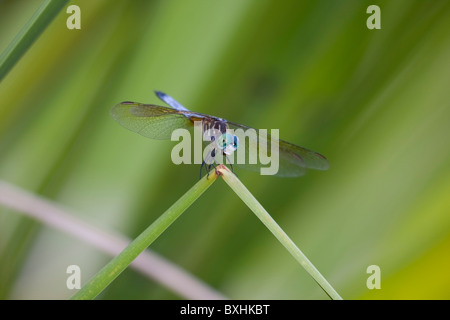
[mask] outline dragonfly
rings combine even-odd
[[[204,134],[212,129],[219,133],[210,137],[211,147],[201,165],[200,172],[200,177],[205,166],[208,175],[213,165],[216,169],[214,162],[219,156],[228,159],[241,145],[236,134],[228,133],[240,129],[244,131],[249,130],[255,130],[257,136],[247,137],[248,142],[242,144],[242,151],[246,154],[260,150],[264,144],[269,151],[272,144],[277,144],[279,166],[275,176],[284,177],[297,177],[305,174],[306,169],[325,170],[329,169],[329,162],[322,154],[296,145],[283,140],[274,138],[270,134],[261,135],[253,128],[226,120],[222,118],[191,111],[170,96],[160,91],[155,91],[156,96],[171,107],[127,101],[122,102],[114,106],[111,110],[111,116],[123,127],[148,138],[162,140],[171,139],[172,133],[175,129],[191,129],[200,123],[200,128]],[[235,163],[238,167],[253,171],[259,171],[268,165],[259,160],[255,162]],[[228,161],[233,172],[232,162]],[[263,140],[267,144],[261,143]]]

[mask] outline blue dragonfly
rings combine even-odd
[[[200,127],[203,133],[214,130],[220,134],[211,135],[210,140],[212,146],[202,164],[200,170],[200,176],[205,165],[208,174],[217,157],[229,157],[238,149],[240,144],[237,135],[229,134],[229,129],[236,130],[256,130],[250,127],[232,122],[218,117],[190,111],[169,95],[159,91],[155,91],[158,98],[167,103],[170,107],[126,101],[115,105],[111,110],[111,115],[119,124],[128,129],[149,138],[163,140],[171,138],[172,132],[176,129],[193,129],[194,125],[200,123]],[[329,166],[328,160],[321,154],[285,141],[273,138],[269,135],[263,136],[258,134],[253,137],[247,137],[249,141],[242,147],[245,155],[260,149],[265,144],[268,152],[272,143],[277,143],[279,158],[279,169],[275,175],[282,177],[297,177],[303,175],[306,169],[327,170]],[[237,166],[253,171],[258,171],[266,165],[259,161],[255,163],[236,163]],[[232,162],[228,161],[232,169]],[[267,142],[261,145],[261,141]]]

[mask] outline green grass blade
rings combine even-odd
[[[28,21],[14,39],[0,56],[0,81],[1,81],[33,43],[45,29],[59,12],[68,2],[70,0],[45,0],[35,13]]]
[[[217,178],[217,174],[210,174],[208,179],[204,177],[187,192],[142,233],[134,240],[118,255],[113,259],[74,295],[71,299],[78,299],[82,300],[93,299],[101,292],[143,251],[192,204],[195,200],[199,198]]]
[[[220,166],[218,170],[222,175],[224,180],[231,188],[256,215],[263,223],[275,236],[281,243],[312,277],[327,294],[331,298],[335,300],[342,300],[342,298],[316,268],[273,219],[269,214],[254,197],[246,187],[242,183],[239,179],[224,166]]]

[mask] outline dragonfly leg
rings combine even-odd
[[[207,165],[209,164],[206,165],[207,175],[207,179],[208,179],[210,171],[211,171],[211,167],[215,167],[214,168],[217,175],[217,167],[213,164],[215,163],[210,163],[212,164]]]
[[[214,167],[216,175],[217,173],[217,169],[215,164],[214,163],[215,159],[214,161],[216,154],[216,150],[214,147],[210,153],[210,155],[212,159],[211,163],[209,164],[208,169],[207,178],[209,175],[210,170],[211,172],[211,167]],[[209,155],[208,158],[209,160]]]
[[[211,153],[206,157],[207,158],[203,160],[200,171],[200,180],[202,175],[202,169],[204,165],[207,172],[207,180],[209,176],[209,173],[211,165],[210,165],[206,162],[209,161],[209,156],[210,158]]]
[[[211,165],[206,165],[207,176],[207,180],[209,177],[209,173]]]
[[[218,173],[216,165],[214,164],[215,160],[214,161],[216,154],[216,149],[214,148],[211,152],[211,157],[213,158],[213,162],[212,160],[210,167],[213,166],[215,170],[216,175],[218,175]]]
[[[216,171],[217,174],[217,169],[215,165],[214,166],[214,158],[216,154],[215,151],[215,149],[213,149],[208,155],[205,160],[203,160],[200,170],[200,178],[201,180],[203,166],[205,166],[205,168],[207,172],[207,180],[212,166]],[[208,163],[210,158],[212,158],[213,160],[210,164]]]
[[[204,160],[203,160],[200,170],[200,175],[199,179],[203,178],[202,177],[202,170],[204,165],[206,164]]]
[[[211,165],[212,166],[213,166],[215,170],[216,176],[218,174],[217,169],[217,168],[214,164],[213,162]]]

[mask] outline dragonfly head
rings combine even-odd
[[[216,141],[216,143],[219,149],[221,149],[224,154],[229,155],[236,151],[238,147],[238,142],[239,140],[237,136],[229,133],[225,133],[220,136]]]

